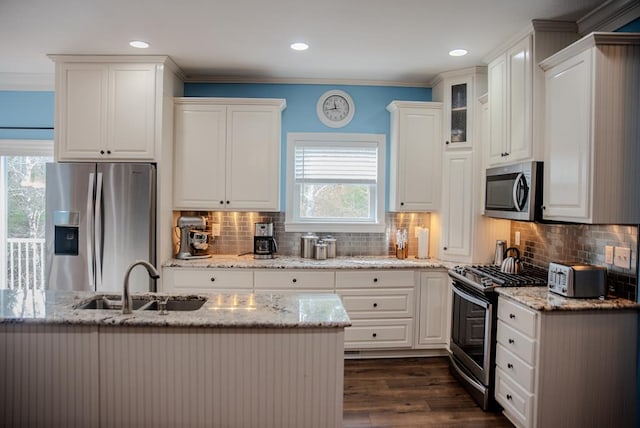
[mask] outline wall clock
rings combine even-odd
[[[339,90],[331,90],[324,93],[319,97],[317,105],[317,114],[320,121],[328,127],[337,128],[343,127],[351,121],[355,112],[355,106],[352,98],[346,92]]]

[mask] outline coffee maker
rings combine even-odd
[[[177,226],[180,230],[180,245],[178,253],[176,256],[177,259],[202,259],[211,257],[211,255],[205,254],[196,254],[205,251],[208,247],[208,234],[204,231],[206,228],[206,218],[194,216],[180,216],[177,221]]]
[[[273,223],[267,223],[259,222],[254,224],[254,259],[270,259],[274,257],[274,253],[277,252],[277,245],[273,233]]]

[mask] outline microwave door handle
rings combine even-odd
[[[522,211],[523,207],[524,208],[519,199],[519,195],[522,188],[523,189],[524,174],[523,173],[519,173],[514,182],[512,193],[514,207],[515,207],[517,211]],[[524,186],[526,186],[526,183],[524,183]]]

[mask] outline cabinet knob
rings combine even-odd
[[[543,209],[541,210],[546,210],[546,206],[543,205],[541,208]]]
[[[227,205],[231,202],[227,200],[226,203]]]
[[[508,400],[510,400],[511,402],[512,398],[511,394],[506,394],[507,401]]]
[[[378,282],[378,278],[373,278],[373,282],[376,283]]]
[[[111,153],[111,151],[109,150],[107,150],[107,154],[110,155]]]
[[[512,319],[516,318],[516,315],[512,313],[510,313],[509,316],[510,319]]]
[[[372,335],[373,338],[377,337],[377,335],[378,334],[374,333]]]
[[[443,250],[446,251],[447,251],[448,248],[447,247],[443,247]]]
[[[515,343],[514,339],[509,338],[508,341],[509,344],[513,344]]]
[[[404,202],[401,202],[400,205],[403,206],[404,206]]]
[[[103,155],[105,154],[105,151],[104,150],[100,150],[100,154]]]
[[[377,308],[378,304],[377,306],[377,303],[373,303],[373,307],[376,308]]]
[[[296,283],[297,281],[296,277],[295,279],[294,277],[292,280],[293,283]]]
[[[508,362],[507,366],[509,369],[513,369],[513,364],[509,363]]]
[[[224,203],[224,201],[220,200],[219,202],[222,206]]]
[[[211,282],[215,282],[215,277],[211,277],[210,280]]]

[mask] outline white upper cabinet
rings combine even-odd
[[[583,223],[640,224],[640,194],[637,188],[640,181],[640,135],[638,131],[639,103],[638,93],[630,88],[640,88],[640,74],[637,67],[640,62],[640,38],[637,34],[611,33],[593,33],[542,62],[541,66],[545,71],[547,104],[543,217],[547,219]]]
[[[439,258],[447,260],[460,260],[471,255],[471,242],[473,230],[472,225],[472,220],[474,216],[473,177],[474,170],[473,159],[473,154],[471,150],[462,150],[458,151],[445,151],[443,158],[443,197],[441,237],[442,246]]]
[[[387,107],[391,114],[391,138],[389,210],[397,212],[408,211],[436,211],[440,208],[441,174],[441,155],[442,103],[393,101]]]
[[[178,210],[237,210],[280,211],[281,113],[285,106],[285,100],[279,99],[175,98],[174,208]]]
[[[537,63],[578,38],[575,23],[534,20],[531,29],[503,48],[499,54],[493,57],[488,66],[489,122],[489,140],[486,151],[487,166],[492,166],[526,160],[542,160],[544,119],[543,111],[544,103],[544,76]]]
[[[135,57],[109,57],[113,62],[107,62],[101,57],[54,55],[52,59],[56,62],[56,80],[55,151],[57,160],[128,161],[157,161],[157,148],[160,144],[158,131],[162,108],[162,74],[165,57],[155,57],[159,62],[137,63]]]

